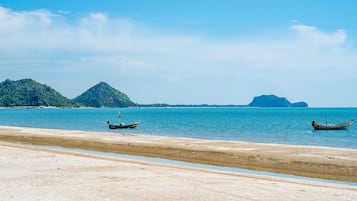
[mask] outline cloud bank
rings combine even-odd
[[[211,38],[209,34],[200,32],[184,33],[156,27],[150,27],[129,18],[114,18],[100,12],[95,13],[73,20],[64,12],[54,13],[44,9],[22,12],[0,7],[0,71],[4,79],[9,78],[15,79],[26,76],[49,84],[71,98],[98,81],[106,81],[125,91],[136,101],[142,103],[164,102],[175,103],[247,104],[253,96],[265,93],[273,93],[298,100],[302,99],[316,105],[324,106],[334,102],[342,93],[339,88],[353,89],[343,84],[357,82],[357,71],[354,66],[357,62],[357,53],[353,46],[349,44],[347,31],[341,29],[330,32],[326,32],[316,27],[302,24],[294,23],[261,36],[228,38]],[[356,97],[350,97],[354,102]],[[335,91],[331,96],[330,90]]]

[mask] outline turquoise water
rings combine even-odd
[[[50,109],[37,108],[35,109],[0,109],[0,125],[77,130],[109,132],[114,134],[117,133],[126,133],[154,135],[186,137],[208,139],[231,140],[254,142],[311,145],[339,147],[357,149],[357,128],[354,123],[348,130],[336,131],[314,131],[311,125],[311,121],[325,122],[326,114],[330,123],[334,123],[348,121],[357,117],[357,108],[124,108],[105,108],[85,109],[81,108],[69,109],[54,108]],[[122,122],[127,123],[140,121],[140,125],[136,129],[118,130],[109,130],[105,122],[109,120],[114,123],[118,121],[118,112],[120,112],[122,117]]]

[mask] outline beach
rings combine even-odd
[[[0,200],[357,200],[357,187],[348,185],[250,174],[228,172],[215,170],[166,164],[130,159],[73,152],[62,150],[54,150],[34,145],[51,145],[119,153],[133,154],[166,158],[186,161],[229,166],[308,176],[312,175],[321,178],[329,178],[356,182],[357,174],[357,150],[325,147],[300,146],[221,141],[153,136],[45,129],[12,127],[2,126],[0,130],[0,178]]]

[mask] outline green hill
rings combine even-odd
[[[136,104],[130,100],[128,96],[125,94],[115,89],[106,83],[104,82],[100,82],[100,83],[92,87],[85,92],[81,95],[73,99],[73,101],[84,106],[95,107],[126,107],[135,106]]]
[[[0,83],[0,107],[19,106],[44,106],[67,107],[72,107],[77,105],[70,100],[63,96],[58,92],[46,85],[41,84],[31,79],[24,79],[16,81],[12,81],[8,79]]]

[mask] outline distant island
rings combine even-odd
[[[291,103],[285,98],[272,95],[264,95],[255,97],[249,105],[218,105],[202,104],[196,105],[184,104],[174,105],[162,103],[146,104],[139,104],[134,102],[124,93],[112,87],[108,84],[104,82],[101,82],[93,86],[77,97],[73,99],[68,99],[52,88],[46,85],[37,82],[31,79],[25,79],[14,81],[8,79],[0,83],[0,107],[66,107],[147,107],[308,107],[308,104],[304,102]]]
[[[260,96],[254,97],[254,98],[251,103],[248,104],[249,107],[308,107],[308,104],[304,102],[300,102],[292,103],[285,98],[284,97],[280,97],[273,95],[262,95]]]

